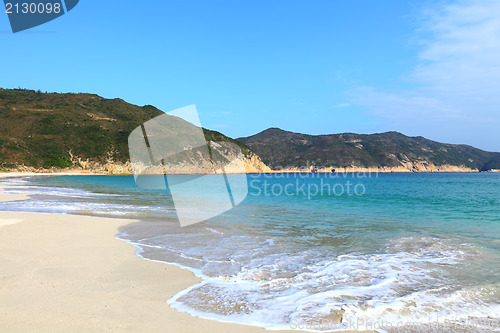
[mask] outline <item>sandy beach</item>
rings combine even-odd
[[[265,332],[263,328],[225,323],[197,318],[170,308],[166,300],[181,290],[199,281],[190,271],[166,264],[144,260],[135,255],[136,248],[122,240],[115,238],[119,227],[132,222],[125,220],[71,215],[15,212],[0,212],[0,276],[2,283],[0,287],[0,332],[52,332],[69,331],[74,332],[107,331],[192,332]],[[1,201],[24,200],[25,196],[0,194]]]

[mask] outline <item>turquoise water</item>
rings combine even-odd
[[[309,323],[328,323],[327,328],[345,328],[351,321],[372,320],[386,323],[385,330],[392,331],[387,323],[422,323],[467,320],[474,317],[500,320],[500,174],[487,173],[451,174],[301,174],[249,175],[250,194],[239,206],[208,221],[182,228],[177,223],[172,199],[167,191],[142,190],[136,186],[132,176],[117,176],[30,177],[16,180],[18,187],[8,191],[32,194],[29,200],[13,203],[0,203],[0,210],[43,211],[123,217],[141,220],[123,228],[119,237],[137,246],[139,255],[145,258],[173,263],[190,269],[205,281],[176,295],[168,301],[174,308],[202,317],[274,328],[288,328]],[[343,317],[343,324],[335,324],[340,312]],[[489,326],[483,323],[482,329],[496,331]],[[326,327],[310,325],[313,330]]]

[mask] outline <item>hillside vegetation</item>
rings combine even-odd
[[[10,169],[22,165],[37,168],[64,168],[72,166],[77,158],[103,164],[111,159],[119,163],[129,162],[128,137],[136,127],[157,116],[164,114],[161,110],[149,105],[143,107],[131,104],[119,99],[106,99],[97,95],[81,93],[77,94],[42,93],[38,91],[19,89],[0,89],[0,169]],[[204,129],[206,141],[225,141],[239,144],[245,157],[254,154],[245,145],[218,132]]]
[[[445,144],[426,139],[422,137],[409,137],[397,132],[390,132],[366,135],[349,133],[326,135],[309,135],[285,131],[278,128],[271,128],[252,136],[238,139],[246,144],[261,157],[264,163],[273,169],[282,168],[315,166],[322,167],[398,167],[418,164],[438,166],[449,165],[481,170],[500,169],[500,154],[488,152],[465,145]]]

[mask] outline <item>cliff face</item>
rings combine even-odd
[[[320,168],[287,168],[279,170],[273,170],[272,173],[285,172],[305,172],[328,173],[334,172],[343,173],[398,173],[421,172],[433,173],[438,172],[478,172],[479,170],[465,167],[449,165],[438,166],[431,164],[422,164],[412,164],[396,167],[354,167]],[[487,170],[491,172],[497,172],[494,170]]]
[[[351,170],[377,169],[382,172],[428,172],[485,171],[500,168],[500,153],[487,152],[470,146],[439,143],[422,137],[409,137],[397,132],[392,132],[364,135],[349,133],[316,136],[290,132],[275,128],[271,128],[253,136],[238,139],[247,145],[261,157],[263,162],[275,170],[307,169],[312,167],[318,170],[324,169]]]
[[[109,158],[105,163],[92,161],[88,159],[83,160],[77,157],[71,156],[72,166],[63,170],[66,172],[73,173],[117,175],[128,175],[133,174],[133,165],[128,161],[124,163],[115,161],[113,158]],[[250,156],[245,156],[241,155],[235,158],[232,163],[224,167],[224,172],[228,174],[255,173],[266,173],[273,172],[260,159],[257,155],[253,154]],[[199,173],[204,174],[199,170],[206,170],[207,167],[214,171],[209,173],[220,173],[222,169],[215,170],[210,162],[203,163],[205,167],[201,169],[188,164],[167,170],[167,174],[188,174]],[[61,168],[51,168],[47,169],[41,168],[36,168],[31,166],[19,165],[12,169],[12,171],[20,172],[39,173],[52,173],[61,172]],[[150,174],[163,174],[163,167],[157,167],[150,170]]]

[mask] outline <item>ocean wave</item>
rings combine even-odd
[[[91,192],[78,189],[52,187],[34,186],[30,186],[16,187],[11,187],[4,189],[5,192],[11,194],[41,195],[54,196],[77,198],[107,197],[123,196],[119,194],[101,193]]]
[[[292,323],[313,321],[324,322],[330,320],[356,320],[360,318],[390,322],[414,322],[439,319],[452,319],[473,314],[478,317],[493,316],[498,313],[494,301],[499,299],[498,286],[486,286],[481,288],[453,285],[453,276],[446,276],[441,267],[458,264],[465,260],[473,260],[478,254],[476,249],[464,246],[454,246],[444,241],[430,238],[403,238],[388,246],[397,249],[403,247],[417,250],[410,252],[399,252],[379,254],[351,254],[328,258],[312,251],[292,254],[288,253],[255,259],[244,265],[238,273],[230,276],[204,276],[204,281],[175,295],[168,302],[173,308],[200,317],[259,326],[271,329],[288,329]],[[492,292],[489,302],[483,296]],[[346,329],[340,325],[338,329]]]

